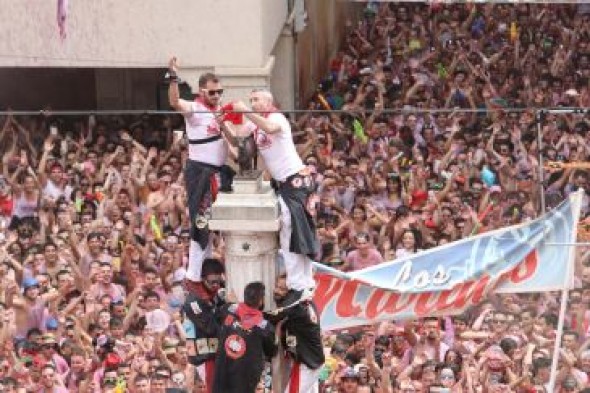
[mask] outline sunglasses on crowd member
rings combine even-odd
[[[223,95],[224,91],[224,89],[210,89],[212,90],[206,89],[202,89],[210,96],[219,95],[219,96]]]
[[[116,386],[118,381],[117,380],[116,378],[105,378],[103,382],[103,386]]]
[[[224,282],[222,279],[216,279],[212,280],[205,280],[206,283],[210,286],[216,285],[220,286],[225,283]]]

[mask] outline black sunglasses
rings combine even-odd
[[[219,96],[223,95],[224,91],[224,89],[213,89],[211,90],[206,90],[208,95],[210,96],[214,96],[216,94],[221,95]]]

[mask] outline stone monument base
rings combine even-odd
[[[261,175],[255,178],[235,177],[233,184],[233,193],[220,193],[212,207],[212,216],[209,222],[209,229],[216,231],[220,231],[225,242],[225,259],[228,291],[234,291],[240,301],[243,300],[243,289],[251,281],[262,281],[266,287],[265,304],[267,308],[273,307],[272,290],[277,273],[276,264],[276,258],[278,246],[279,214],[278,200],[269,183],[263,181]]]

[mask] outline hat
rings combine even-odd
[[[354,365],[354,370],[358,375],[362,369],[368,369],[368,366],[365,364],[361,363]]]
[[[341,379],[359,379],[359,375],[355,369],[351,367],[348,367],[343,370],[341,375]]]
[[[25,291],[30,288],[32,287],[39,286],[39,282],[34,278],[30,277],[32,278],[25,278],[23,281],[23,288]]]

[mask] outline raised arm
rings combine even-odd
[[[242,101],[234,103],[234,110],[241,112],[244,112],[244,116],[248,118],[254,124],[265,132],[265,133],[272,134],[280,132],[282,128],[281,125],[260,115],[261,114],[246,112],[250,110]]]
[[[170,81],[168,94],[169,98],[169,102],[171,106],[176,110],[183,113],[189,113],[191,110],[191,102],[181,99],[178,86],[178,76],[177,74],[178,70],[177,59],[176,57],[172,57],[169,62],[169,67]]]

